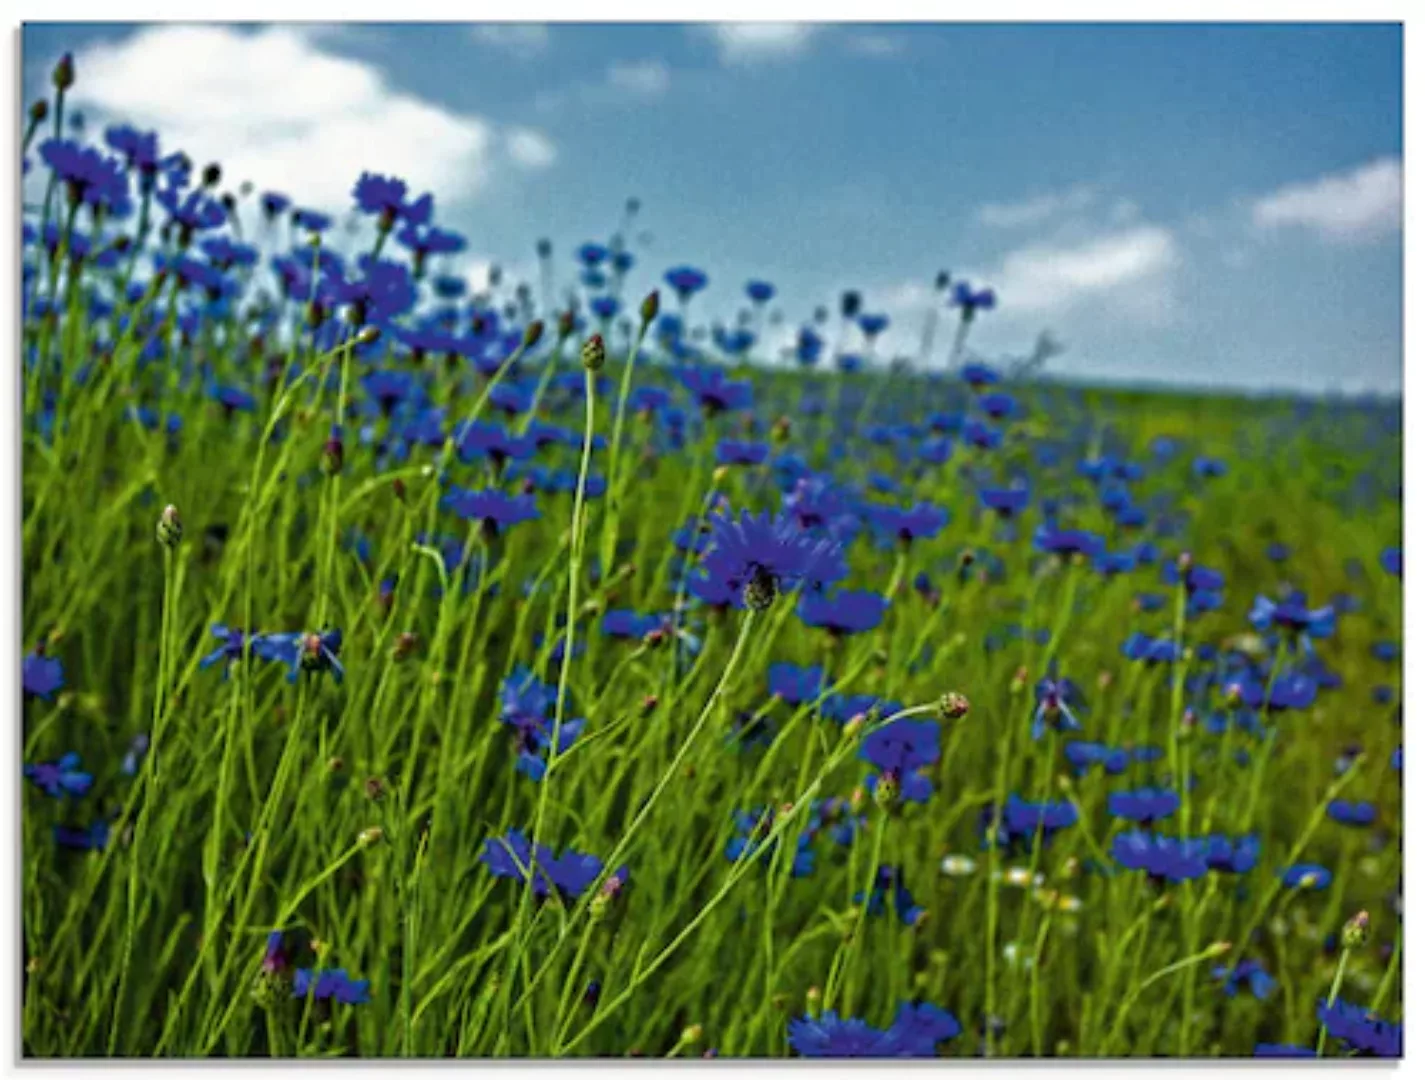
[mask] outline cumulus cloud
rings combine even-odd
[[[539,55],[547,49],[550,36],[548,27],[542,24],[499,23],[481,25],[470,28],[472,35],[477,42],[509,53],[521,59],[529,59]]]
[[[1402,216],[1402,166],[1399,157],[1385,157],[1368,162],[1348,171],[1326,175],[1310,181],[1287,185],[1255,201],[1252,206],[1253,221],[1262,230],[1289,227],[1304,228],[1329,241],[1346,242],[1372,239],[1398,231]]]
[[[1162,314],[1169,303],[1168,274],[1179,262],[1178,246],[1172,231],[1156,225],[1142,225],[1067,246],[1031,245],[1009,252],[989,278],[1007,311],[1038,315],[1058,313],[1087,302],[1106,302],[1119,311],[1149,316]]]
[[[752,22],[718,23],[709,29],[716,42],[722,62],[728,65],[741,65],[789,58],[804,51],[819,28],[814,24],[802,23]]]
[[[975,216],[981,224],[997,228],[1017,228],[1038,225],[1055,218],[1085,210],[1094,202],[1098,194],[1091,186],[1079,185],[1067,190],[1034,195],[1015,202],[987,204],[979,207]]]
[[[330,51],[331,36],[291,26],[270,26],[255,31],[214,25],[152,25],[121,41],[97,43],[84,51],[82,76],[72,91],[74,101],[100,123],[122,121],[157,130],[164,150],[182,149],[198,164],[219,161],[227,178],[289,193],[302,205],[336,212],[350,208],[353,183],[363,171],[395,170],[417,191],[433,191],[446,206],[473,197],[487,181],[500,132],[487,118],[455,111],[392,87],[377,66]],[[526,162],[551,157],[553,149],[537,132],[519,140]]]
[[[525,128],[512,128],[506,134],[506,148],[512,160],[524,169],[537,170],[547,168],[556,161],[557,153],[555,145],[545,136],[536,130]]]
[[[637,61],[615,62],[607,70],[607,86],[633,94],[651,97],[660,95],[667,91],[671,82],[671,72],[666,63],[655,59]]]

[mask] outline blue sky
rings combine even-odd
[[[1397,393],[1401,387],[1401,34],[1398,26],[1184,25],[401,25],[204,27],[30,24],[23,35],[25,97],[39,93],[55,57],[72,48],[80,76],[75,92],[94,127],[113,117],[157,128],[166,144],[316,206],[343,207],[361,169],[395,173],[435,192],[439,217],[471,240],[460,265],[478,279],[489,262],[532,274],[534,240],[547,235],[567,266],[578,243],[609,236],[629,195],[642,199],[636,288],[650,287],[668,266],[693,262],[714,282],[698,302],[705,314],[732,315],[748,277],[774,281],[789,330],[850,287],[893,320],[883,352],[915,352],[934,274],[943,268],[998,288],[1003,306],[976,325],[971,345],[989,358],[1027,352],[1041,329],[1067,344],[1051,369],[1081,379]],[[932,362],[943,363],[951,341],[943,327]]]

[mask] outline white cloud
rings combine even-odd
[[[543,53],[548,46],[550,36],[548,27],[542,24],[498,23],[471,27],[472,36],[480,43],[506,51],[521,59],[529,59]]]
[[[723,64],[735,65],[788,58],[803,52],[818,29],[818,25],[806,23],[741,22],[717,24],[711,27]]]
[[[158,131],[164,152],[182,149],[199,165],[219,161],[229,181],[251,180],[258,188],[285,191],[303,206],[338,212],[352,207],[351,189],[362,171],[393,172],[407,180],[414,192],[434,191],[442,204],[457,203],[478,193],[489,175],[498,130],[487,118],[455,111],[392,87],[378,66],[328,51],[329,36],[290,26],[270,26],[254,31],[211,25],[168,24],[147,27],[121,42],[98,43],[85,51],[83,77],[72,90],[74,100],[97,121],[120,120]],[[533,140],[521,139],[528,159]]]
[[[1159,226],[1143,225],[1070,246],[1033,245],[1017,249],[1006,255],[989,279],[1007,312],[1040,315],[1061,312],[1088,302],[1108,302],[1116,311],[1150,318],[1163,315],[1171,302],[1168,274],[1179,262],[1178,246],[1172,232]]]
[[[1400,227],[1402,212],[1402,166],[1398,156],[1373,160],[1346,172],[1323,176],[1312,181],[1285,186],[1257,200],[1252,207],[1253,222],[1264,229],[1295,226],[1307,228],[1327,240],[1342,242],[1369,239],[1394,232]]]
[[[506,134],[506,149],[512,159],[520,166],[527,169],[535,170],[547,168],[556,160],[557,151],[553,143],[545,136],[536,130],[525,128],[512,128]]]
[[[609,86],[636,95],[652,97],[666,92],[671,82],[671,71],[664,62],[654,59],[626,62],[614,62],[607,70],[607,82]]]
[[[981,224],[998,228],[1017,228],[1040,224],[1050,219],[1085,210],[1097,197],[1097,193],[1091,186],[1079,185],[1064,191],[1039,194],[1011,203],[987,204],[979,208],[976,217]]]

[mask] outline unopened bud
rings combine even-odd
[[[373,802],[383,800],[385,793],[385,786],[383,781],[378,777],[373,776],[367,779],[364,783],[364,791],[367,798]]]
[[[29,115],[31,122],[37,124],[43,121],[46,117],[48,113],[48,104],[46,99],[41,98],[33,103],[29,111]]]
[[[355,343],[360,346],[372,344],[379,340],[381,333],[380,329],[376,326],[372,325],[366,325],[355,335]]]
[[[605,363],[606,356],[604,342],[600,334],[595,333],[586,340],[581,350],[581,362],[587,371],[596,372],[601,370]]]
[[[557,334],[562,341],[573,333],[575,326],[575,317],[572,310],[566,310],[558,314],[557,321]]]
[[[659,291],[653,290],[645,297],[640,306],[640,316],[645,327],[650,324],[657,318],[659,311]]]
[[[1205,951],[1208,957],[1219,957],[1225,955],[1231,951],[1233,947],[1232,943],[1228,941],[1218,941],[1211,944]]]
[[[62,93],[75,83],[75,74],[72,53],[65,53],[56,64],[52,73],[52,83]]]
[[[687,1046],[701,1042],[703,1035],[703,1029],[701,1025],[697,1024],[693,1024],[684,1029],[680,1037],[680,1042]]]
[[[543,323],[538,320],[534,320],[527,325],[524,332],[522,340],[523,347],[527,349],[532,348],[536,345],[542,336],[543,330]]]
[[[806,1014],[813,1019],[819,1018],[823,996],[821,989],[817,986],[813,986],[808,989],[806,996]]]
[[[898,777],[895,773],[888,771],[882,773],[877,780],[873,796],[877,806],[886,813],[892,813],[899,808],[901,797],[901,785]]]
[[[1370,933],[1370,922],[1368,913],[1362,909],[1348,919],[1343,928],[1341,938],[1344,949],[1358,949],[1365,945],[1369,939]]]
[[[937,703],[939,716],[943,719],[949,721],[957,720],[967,715],[970,710],[970,703],[964,695],[957,692],[947,692],[941,696]]]
[[[165,507],[160,516],[156,529],[156,535],[159,542],[170,549],[176,547],[182,538],[183,530],[179,512],[176,506],[170,504]]]

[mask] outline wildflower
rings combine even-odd
[[[809,626],[825,628],[836,636],[867,631],[879,625],[888,605],[886,600],[878,593],[858,590],[843,590],[834,595],[815,592],[803,594],[798,606],[798,616]]]
[[[933,790],[931,780],[919,771],[939,761],[940,727],[934,720],[920,721],[902,718],[873,731],[863,739],[859,753],[860,757],[880,770],[880,774],[872,774],[867,779],[867,786],[874,791],[879,781],[888,776],[899,785],[899,798],[909,802],[922,803],[927,802]]]
[[[1185,651],[1171,638],[1150,638],[1140,632],[1134,632],[1122,645],[1122,653],[1130,660],[1143,661],[1149,664],[1170,663],[1185,656]]]
[[[1293,1044],[1257,1043],[1253,1052],[1253,1056],[1268,1058],[1308,1058],[1315,1059],[1317,1055],[1314,1049]]]
[[[1282,871],[1280,875],[1284,884],[1290,888],[1299,888],[1305,890],[1321,891],[1329,886],[1333,876],[1330,870],[1317,864],[1302,863],[1294,865]]]
[[[1334,607],[1328,606],[1309,611],[1303,603],[1293,600],[1275,603],[1264,596],[1258,595],[1248,617],[1253,627],[1260,632],[1265,632],[1272,624],[1310,638],[1325,638],[1334,633],[1336,613]]]
[[[1328,816],[1342,824],[1354,826],[1369,826],[1374,822],[1376,815],[1376,807],[1366,800],[1356,803],[1341,799],[1331,800],[1327,807]]]
[[[738,606],[765,607],[780,593],[803,583],[814,589],[845,577],[848,572],[841,546],[830,541],[810,539],[783,515],[773,519],[764,514],[754,516],[745,509],[739,517],[713,515],[710,519],[712,536],[711,547],[703,562],[701,578],[740,593]]]
[[[1041,737],[1047,724],[1058,731],[1081,730],[1081,725],[1071,710],[1071,706],[1081,706],[1083,702],[1081,693],[1073,682],[1066,678],[1059,678],[1057,674],[1057,661],[1051,661],[1048,673],[1036,684],[1035,691],[1036,704],[1032,717],[1031,738],[1037,740]]]
[[[937,1043],[956,1037],[962,1027],[952,1014],[933,1005],[905,1003],[901,1007],[892,1025],[886,1030],[875,1028],[858,1018],[842,1019],[834,1009],[827,1009],[815,1018],[809,1015],[790,1021],[788,1036],[793,1050],[803,1058],[885,1058],[934,1056]]]
[[[743,442],[732,440],[720,440],[715,448],[716,462],[720,465],[745,465],[750,466],[761,465],[766,461],[769,451],[768,444],[759,442]]]
[[[311,997],[317,1000],[330,1000],[349,1005],[366,1004],[370,1002],[369,980],[357,980],[350,977],[344,969],[296,969],[293,984],[293,998]]]
[[[1330,1036],[1342,1040],[1352,1050],[1370,1056],[1392,1058],[1402,1056],[1402,1029],[1400,1024],[1394,1024],[1373,1015],[1369,1009],[1338,999],[1329,1005],[1324,1001],[1318,1003],[1317,1017]]]
[[[801,667],[787,663],[773,663],[768,670],[769,693],[793,705],[808,704],[818,699],[824,692],[827,684],[825,670],[819,666]]]
[[[533,497],[528,495],[512,496],[493,489],[472,491],[454,487],[439,500],[442,507],[450,510],[463,520],[481,523],[493,536],[519,522],[536,519],[540,516]]]
[[[66,795],[77,798],[85,794],[93,783],[92,775],[80,770],[80,754],[70,751],[53,763],[24,764],[23,775],[51,797],[56,798]]]
[[[275,974],[288,967],[289,959],[283,948],[283,932],[278,929],[269,933],[265,946],[261,969],[264,974]]]
[[[428,194],[413,202],[406,201],[407,186],[404,180],[363,172],[352,191],[360,212],[378,217],[378,228],[384,232],[389,231],[399,219],[413,226],[422,226],[429,222],[433,209],[433,198]]]
[[[149,748],[151,738],[145,733],[139,733],[133,737],[128,750],[121,763],[121,772],[127,776],[135,776],[142,760]]]
[[[1151,878],[1174,883],[1203,877],[1209,869],[1206,857],[1198,846],[1170,837],[1142,831],[1132,831],[1115,835],[1110,852],[1112,858],[1127,869],[1146,871]]]
[[[65,685],[63,666],[60,659],[44,655],[39,648],[24,657],[22,664],[22,684],[24,693],[49,701],[55,693]]]
[[[705,412],[711,415],[748,408],[752,403],[752,383],[744,381],[727,380],[720,369],[714,368],[690,366],[681,368],[676,373],[679,380],[698,402]]]
[[[983,310],[988,311],[994,308],[996,300],[993,290],[988,288],[976,290],[968,282],[962,281],[954,285],[950,300],[950,306],[958,308],[961,312],[962,319],[966,322],[972,321],[977,311]]]
[[[509,829],[504,837],[491,837],[486,839],[484,848],[479,858],[495,876],[531,880],[534,894],[540,900],[556,894],[566,899],[575,899],[588,889],[602,872],[603,864],[597,857],[570,850],[557,858],[552,850],[542,845],[533,851],[529,841],[519,829]],[[629,876],[626,866],[610,877],[624,883]]]
[[[766,281],[754,280],[748,282],[745,288],[748,298],[755,304],[766,304],[775,294],[775,287]]]
[[[344,676],[344,669],[338,658],[342,642],[342,632],[337,628],[320,633],[296,632],[260,635],[252,639],[253,653],[262,659],[287,664],[289,668],[288,682],[295,682],[301,670],[315,672],[330,671],[339,685]]]
[[[774,824],[775,815],[770,807],[764,807],[756,811],[738,811],[734,816],[735,832],[725,849],[725,858],[731,862],[736,862],[743,858],[745,853],[762,845]],[[808,876],[814,871],[814,853],[811,846],[814,830],[808,827],[798,838],[790,875],[795,878]],[[769,864],[775,859],[785,834],[762,855],[763,862]]]
[[[974,389],[979,389],[999,382],[1000,376],[995,370],[981,363],[969,363],[962,367],[959,374],[960,379]]]
[[[680,300],[687,301],[690,297],[703,289],[707,284],[708,280],[706,274],[699,270],[688,266],[681,266],[669,270],[665,275],[665,281],[678,295]]]
[[[1212,969],[1212,977],[1223,983],[1223,991],[1229,997],[1235,997],[1239,989],[1246,987],[1257,1000],[1265,1000],[1276,986],[1276,981],[1256,960],[1242,960],[1233,969],[1218,965]]]
[[[944,857],[940,864],[941,873],[950,877],[963,877],[974,873],[977,864],[973,858],[962,855],[952,854]]]
[[[670,625],[669,616],[658,614],[641,614],[628,610],[611,610],[605,613],[600,625],[602,633],[610,637],[641,640],[654,633],[667,629]]]
[[[1402,577],[1402,550],[1398,547],[1388,547],[1381,552],[1380,561],[1382,567],[1386,572],[1398,577]]]
[[[1108,810],[1111,816],[1146,824],[1169,817],[1176,812],[1180,804],[1178,793],[1170,789],[1143,788],[1134,791],[1110,793],[1108,801]]]
[[[1102,551],[1105,543],[1102,538],[1093,533],[1081,530],[1063,530],[1046,525],[1038,528],[1034,534],[1033,543],[1036,549],[1046,553],[1067,557],[1077,554],[1092,557]]]
[[[1020,487],[1011,487],[1002,489],[983,488],[978,491],[978,497],[983,507],[1006,519],[1015,517],[1027,507],[1030,497],[1029,489]]]
[[[904,544],[909,544],[913,539],[934,537],[944,529],[949,520],[949,514],[944,508],[927,503],[920,503],[906,509],[894,506],[866,505],[865,512],[868,518],[876,527],[893,534]]]
[[[57,824],[54,829],[54,836],[59,846],[75,850],[92,851],[102,850],[107,846],[110,836],[110,823],[100,818],[87,827],[77,828]]]
[[[1055,833],[1076,824],[1079,818],[1077,808],[1073,803],[1048,801],[1036,803],[1024,800],[1016,793],[1011,793],[1002,809],[996,840],[1000,846],[1008,848],[1019,846],[1027,848],[1032,847],[1035,835],[1042,832],[1042,843],[1047,844]],[[982,828],[987,828],[994,820],[994,807],[987,807],[982,814]]]
[[[926,909],[915,904],[911,893],[904,883],[902,869],[882,864],[877,871],[869,899],[864,892],[856,892],[854,902],[858,904],[865,903],[868,914],[878,916],[888,911],[887,894],[893,894],[893,904],[896,915],[907,925],[916,926],[926,913]]]

